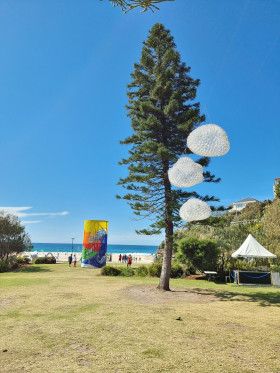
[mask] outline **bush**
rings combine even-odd
[[[136,270],[136,275],[142,277],[144,277],[148,275],[148,268],[144,265],[139,266]]]
[[[179,278],[183,276],[184,275],[184,271],[182,267],[179,263],[176,262],[172,262],[171,269],[170,277],[173,278]]]
[[[0,259],[0,273],[7,272],[9,269],[8,261],[4,259]]]
[[[280,272],[280,265],[271,265],[271,270],[274,272]]]
[[[8,268],[8,270],[14,270],[20,267],[19,266],[19,265],[17,261],[17,258],[14,254],[13,256],[9,256],[7,260]]]
[[[269,266],[267,259],[256,259],[248,261],[249,260],[234,259],[236,260],[227,261],[229,262],[225,263],[224,268],[225,271],[230,270],[236,268],[238,268],[242,270],[254,271],[255,270],[262,270],[266,271],[273,268],[273,265]]]
[[[106,276],[119,276],[121,271],[118,268],[110,266],[105,266],[103,267],[102,267],[101,271],[101,275]]]
[[[182,263],[188,264],[190,268],[193,267],[201,271],[208,270],[216,270],[218,261],[219,250],[217,246],[217,242],[212,239],[199,239],[195,237],[182,238],[178,243],[178,251],[175,255],[177,260]]]
[[[22,257],[20,256],[16,258],[17,263],[20,265],[29,264],[30,262],[30,258],[28,257]]]
[[[56,263],[56,259],[53,255],[52,257],[38,257],[34,260],[34,264],[54,264]]]
[[[184,266],[183,271],[184,269],[184,276],[191,276],[189,275],[194,274],[197,272],[193,273],[192,274],[193,270],[192,272],[193,269],[188,267],[189,266]]]
[[[19,268],[19,265],[24,263],[25,265],[25,260],[24,262],[23,258],[14,256],[9,256],[8,259],[0,259],[0,273],[6,272],[10,270],[14,270]],[[20,258],[19,262],[18,260]]]
[[[153,277],[160,277],[162,266],[162,264],[160,263],[154,263],[152,264],[148,267],[148,269],[149,275]]]
[[[19,268],[19,262],[18,264],[17,260],[10,260],[9,267],[9,269],[14,270]]]
[[[120,267],[120,274],[119,274],[120,276],[129,277],[133,276],[135,274],[133,269],[130,267]]]

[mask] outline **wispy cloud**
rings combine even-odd
[[[69,214],[69,212],[60,212],[56,213],[20,213],[20,215],[18,214],[17,216],[21,217],[32,216],[61,216]]]
[[[21,221],[22,224],[33,224],[42,222],[42,220],[38,220],[34,221]]]
[[[35,216],[63,216],[68,214],[70,213],[66,211],[60,212],[54,212],[56,213],[50,212],[41,212],[35,213],[31,212],[22,212],[28,210],[29,210],[33,207],[0,207],[0,212],[2,209],[2,211],[18,216],[19,218]],[[37,223],[42,221],[28,221],[28,223],[36,222]]]

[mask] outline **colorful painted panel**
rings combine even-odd
[[[82,253],[82,260],[81,267],[88,268],[100,268],[106,265],[107,240],[108,230],[108,221],[90,220],[86,220],[84,226],[84,233]]]

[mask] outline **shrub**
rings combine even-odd
[[[7,260],[3,259],[0,259],[0,273],[5,272],[7,272],[9,268],[9,266]]]
[[[22,257],[20,256],[16,258],[17,263],[20,265],[29,264],[30,262],[30,258],[28,257]]]
[[[182,267],[179,263],[176,262],[172,262],[171,269],[170,277],[173,278],[179,278],[183,276],[184,275],[184,271]]]
[[[18,261],[17,263],[17,258],[14,254],[13,256],[9,256],[7,260],[8,268],[8,270],[13,270],[18,268],[19,266]]]
[[[101,271],[101,275],[106,276],[119,276],[120,274],[120,270],[118,268],[110,266],[106,266],[102,267]]]
[[[120,267],[120,274],[118,275],[126,277],[130,277],[134,275],[134,270],[130,267]]]
[[[280,265],[271,265],[271,270],[275,272],[280,272]]]
[[[216,270],[217,266],[219,251],[216,240],[210,239],[199,239],[195,237],[182,238],[178,243],[178,251],[175,255],[177,260],[182,263],[184,263],[201,271],[208,270]]]
[[[148,268],[144,265],[139,266],[136,270],[136,275],[142,277],[144,277],[148,275]]]
[[[185,276],[191,276],[189,275],[194,274],[196,273],[192,273],[192,268],[190,268],[187,266],[183,266],[184,268],[183,267],[184,275]]]
[[[38,257],[34,260],[34,264],[54,264],[56,263],[56,259],[53,255],[52,257]]]
[[[160,263],[154,263],[152,264],[148,267],[148,269],[149,275],[153,277],[160,277],[162,266],[162,264]]]
[[[19,262],[18,264],[17,260],[11,260],[9,264],[9,269],[14,270],[19,268]]]
[[[240,259],[236,260],[235,258],[235,260],[227,262],[224,267],[224,270],[230,270],[236,268],[238,268],[242,270],[254,271],[255,270],[263,270],[267,271],[270,267],[267,261],[268,260],[260,259],[256,259],[248,261]]]

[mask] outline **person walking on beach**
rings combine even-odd
[[[74,266],[75,268],[77,263],[76,254],[74,254],[74,255]]]
[[[119,263],[123,262],[122,261],[122,256],[123,255],[119,254]]]
[[[69,267],[71,267],[72,261],[72,253],[68,258]]]
[[[129,257],[128,255],[127,263],[127,267],[130,266],[131,268],[132,260],[131,254]]]

